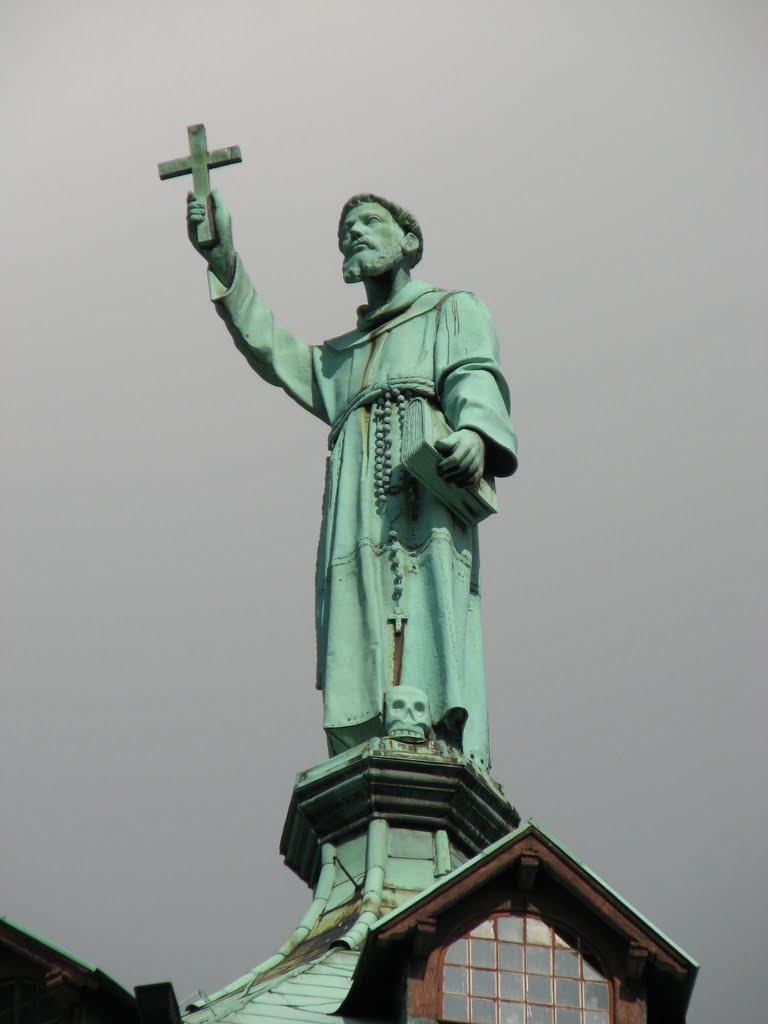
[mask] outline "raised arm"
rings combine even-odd
[[[208,264],[211,297],[237,347],[254,370],[267,382],[284,389],[297,403],[328,423],[329,419],[318,384],[317,366],[319,348],[312,348],[290,332],[276,324],[272,311],[256,292],[234,248],[231,217],[218,192],[213,191],[212,198],[218,242],[216,246],[205,248],[198,245],[196,228],[204,216],[205,207],[191,192],[187,199],[187,225],[190,242]]]

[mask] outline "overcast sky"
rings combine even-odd
[[[277,845],[295,774],[325,757],[320,700],[314,689],[312,581],[326,443],[324,427],[250,372],[209,305],[203,263],[185,240],[185,179],[159,182],[156,163],[186,153],[186,125],[203,120],[211,147],[240,144],[245,162],[213,173],[234,217],[235,241],[257,285],[285,324],[313,343],[351,328],[362,288],[342,284],[335,235],[339,207],[353,191],[376,190],[414,209],[426,235],[419,275],[439,286],[477,291],[495,317],[521,445],[520,473],[499,486],[502,513],[482,529],[484,622],[495,775],[523,816],[536,818],[703,965],[690,1015],[695,1024],[763,1020],[765,998],[766,688],[768,211],[767,4],[748,0],[312,1],[295,0],[4,0],[0,19],[3,545],[0,909],[132,985],[170,978],[181,1000],[197,988],[214,991],[277,950],[308,905],[309,893],[281,862]]]

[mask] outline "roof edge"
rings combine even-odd
[[[534,819],[529,819],[529,824],[541,835],[573,862],[635,918],[678,954],[682,958],[686,960],[694,971],[699,971],[700,964],[689,955],[683,948],[660,929],[585,863],[538,822]]]
[[[0,925],[5,925],[17,932],[23,937],[68,960],[79,969],[92,975],[101,982],[113,987],[122,995],[132,1002],[134,1001],[133,995],[122,985],[103,970],[52,941],[42,936],[6,915],[1,915],[0,920]]]
[[[649,930],[659,942],[669,948],[676,956],[685,961],[695,975],[701,966],[681,947],[655,925],[590,868],[585,863],[534,819],[529,819],[526,823],[497,841],[428,888],[410,899],[372,925],[371,932],[376,933],[381,931],[403,914],[415,910],[422,903],[426,902],[456,881],[507,848],[516,844],[528,835],[535,835],[552,847],[584,874],[638,923],[645,930]]]

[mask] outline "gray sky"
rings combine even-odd
[[[131,984],[171,978],[179,995],[222,986],[273,952],[298,922],[310,895],[280,862],[277,845],[295,773],[324,757],[320,700],[313,688],[312,578],[326,441],[324,428],[250,372],[208,304],[203,265],[184,237],[184,179],[160,183],[155,164],[186,152],[186,124],[204,120],[211,146],[240,144],[245,163],[214,174],[234,215],[237,248],[283,322],[311,342],[350,328],[362,289],[343,285],[334,237],[339,206],[352,191],[377,190],[414,209],[426,234],[421,276],[444,287],[474,289],[494,312],[521,442],[521,471],[499,487],[503,513],[483,529],[484,618],[495,775],[525,818],[532,815],[703,964],[690,1017],[699,1024],[762,1019],[765,962],[766,478],[767,5],[746,0],[403,2],[5,0],[0,29],[1,188],[3,539],[0,909]]]

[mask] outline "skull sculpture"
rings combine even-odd
[[[413,743],[424,743],[428,738],[432,725],[429,703],[425,693],[416,687],[402,685],[389,690],[385,697],[385,728],[387,735],[395,739]]]

